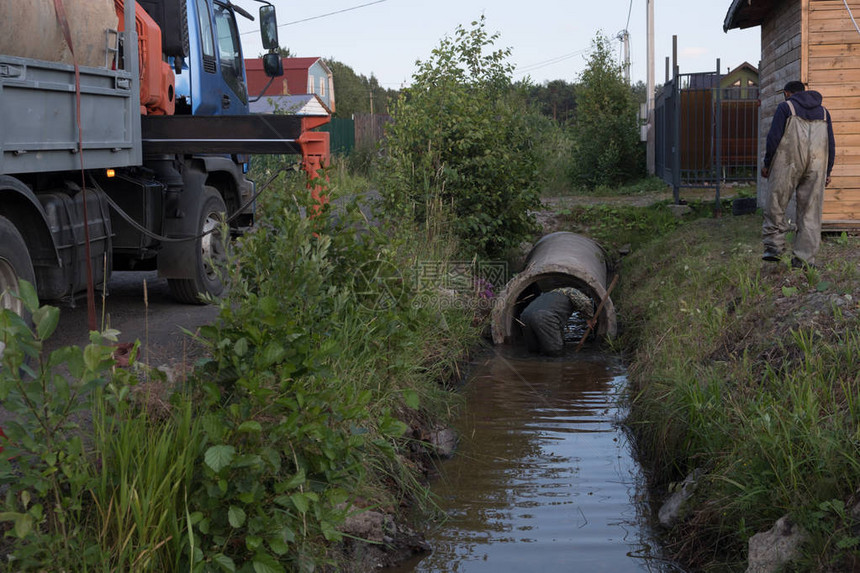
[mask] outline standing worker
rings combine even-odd
[[[830,175],[835,161],[835,142],[830,113],[821,105],[822,97],[819,92],[805,89],[803,82],[791,81],[783,89],[785,100],[777,106],[767,138],[766,151],[761,176],[769,181],[769,195],[765,206],[762,236],[764,248],[763,261],[778,261],[785,250],[785,235],[788,230],[785,214],[792,195],[796,192],[796,235],[793,246],[792,267],[814,266],[815,258],[820,246],[823,195],[825,187],[831,180]]]
[[[578,310],[586,320],[593,320],[594,310],[593,300],[575,288],[567,287],[561,287],[541,294],[532,301],[523,311],[520,317],[523,335],[529,351],[554,356],[561,355],[564,344],[564,328],[573,312]]]

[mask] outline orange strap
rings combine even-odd
[[[81,174],[81,187],[83,195],[83,205],[87,283],[88,327],[90,331],[97,330],[95,307],[94,284],[90,248],[89,220],[87,202],[85,173],[83,155],[81,112],[81,93],[79,68],[74,50],[70,29],[62,0],[54,0],[56,15],[72,57],[75,74],[76,116],[78,131],[78,139]]]

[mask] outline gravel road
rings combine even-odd
[[[120,331],[119,342],[141,341],[139,359],[153,367],[164,365],[173,366],[196,359],[201,353],[199,347],[182,329],[194,332],[198,327],[213,322],[217,316],[217,307],[209,305],[186,305],[178,303],[172,298],[166,279],[158,278],[156,271],[146,272],[114,272],[103,304],[97,291],[96,311],[98,324],[102,325],[102,314],[104,305],[104,325]],[[85,345],[88,341],[86,299],[79,300],[74,308],[62,307],[59,327],[48,343],[48,349],[69,345]],[[144,280],[146,284],[148,305],[144,299]]]

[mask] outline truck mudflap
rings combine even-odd
[[[194,276],[196,258],[198,253],[195,238],[199,232],[199,221],[203,204],[203,196],[207,175],[201,162],[195,161],[189,162],[178,160],[174,162],[166,162],[159,166],[158,179],[168,183],[164,201],[163,236],[173,240],[163,243],[158,253],[157,264],[159,275],[169,279],[179,279],[190,278]]]
[[[38,194],[54,237],[54,243],[60,256],[61,265],[48,267],[36,267],[36,280],[40,298],[48,300],[63,300],[87,288],[87,262],[85,256],[86,237],[83,222],[84,200],[86,196],[91,265],[94,285],[107,283],[112,269],[111,244],[112,235],[108,202],[104,193],[93,189],[71,193],[61,190]]]

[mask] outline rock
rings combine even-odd
[[[365,510],[347,516],[343,524],[340,529],[344,533],[365,540],[378,543],[382,543],[387,536],[385,531],[391,529],[393,521],[391,517],[377,511]]]
[[[692,496],[695,490],[698,480],[702,473],[702,470],[696,469],[686,477],[678,491],[674,492],[661,507],[658,513],[658,518],[661,525],[667,528],[671,528],[682,518],[685,511],[685,504]]]
[[[179,376],[177,374],[177,368],[170,366],[166,364],[163,364],[159,366],[158,365],[157,370],[164,374],[167,382],[172,385],[176,383],[179,379]]]
[[[453,457],[458,441],[458,436],[454,430],[447,428],[434,430],[429,433],[428,440],[432,447],[434,453],[438,456],[445,459]]]
[[[799,547],[807,537],[805,531],[797,525],[792,523],[789,516],[782,516],[770,530],[756,534],[750,538],[747,573],[774,573],[781,570],[787,563],[800,556]]]
[[[690,206],[685,204],[681,204],[675,205],[676,204],[671,204],[666,207],[672,212],[675,217],[680,218],[687,214],[693,212]]]
[[[418,554],[429,552],[431,548],[422,535],[404,525],[397,523],[393,516],[372,510],[357,510],[357,512],[349,515],[339,529],[348,536],[336,550],[342,554],[344,563],[349,563],[353,566],[347,571],[368,571],[400,564]]]

